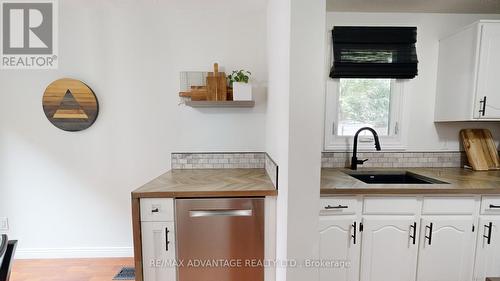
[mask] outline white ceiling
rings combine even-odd
[[[350,12],[410,12],[433,13],[477,13],[500,14],[500,0],[327,0],[327,11]]]

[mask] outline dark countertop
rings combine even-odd
[[[132,192],[132,198],[176,197],[240,197],[263,196],[277,196],[277,191],[264,169],[184,169],[182,170],[171,170],[161,175]]]
[[[321,174],[321,196],[340,194],[362,195],[393,194],[496,194],[500,195],[500,171],[490,171],[480,172],[459,168],[372,168],[360,169],[357,171],[377,171],[383,173],[393,171],[407,171],[424,176],[449,183],[450,184],[367,184],[348,175],[343,172],[352,172],[351,170],[340,168],[324,168]]]

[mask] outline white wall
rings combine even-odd
[[[288,209],[288,259],[296,259],[300,264],[309,259],[317,260],[319,256],[318,211],[320,193],[321,154],[322,140],[322,109],[324,105],[325,81],[324,61],[326,6],[326,0],[293,0],[291,7],[290,90],[290,121],[289,160]],[[318,268],[307,268],[302,266],[288,269],[287,281],[319,280]]]
[[[319,202],[319,187],[321,158],[322,110],[324,103],[324,82],[325,78],[323,49],[325,45],[325,1],[293,0],[270,0],[268,6],[268,67],[269,71],[268,116],[266,135],[266,150],[279,164],[279,188],[277,218],[277,259],[281,261],[292,260],[302,263],[306,259],[315,259],[318,253],[317,214],[316,208]],[[277,270],[277,280],[314,280],[318,278],[316,269],[300,267],[287,269],[280,266]]]
[[[279,192],[277,200],[276,229],[277,242],[276,255],[277,260],[286,260],[287,256],[287,234],[288,186],[288,161],[289,139],[289,103],[290,79],[290,0],[269,0],[267,8],[267,41],[268,81],[266,136],[265,138],[266,150],[279,166],[279,173],[278,177],[279,187]],[[276,270],[276,280],[282,281],[286,280],[286,268],[278,267]]]
[[[267,70],[266,61],[266,1],[220,0],[120,1],[75,0],[71,1],[59,1],[59,43],[59,70],[20,71],[0,71],[0,217],[9,217],[11,236],[20,240],[18,256],[88,256],[131,255],[131,244],[130,192],[170,168],[170,152],[175,151],[265,151],[266,91]],[[208,109],[200,110],[178,105],[179,72],[187,70],[208,70],[215,60],[227,70],[245,68],[253,72],[257,105],[252,109]],[[50,124],[42,112],[41,99],[45,87],[52,81],[61,77],[71,77],[83,80],[92,88],[98,97],[101,109],[96,123],[85,131],[73,133],[61,131]]]
[[[479,19],[500,19],[500,15],[446,14],[391,13],[349,13],[327,12],[327,29],[329,33],[328,46],[327,50],[331,50],[331,30],[334,25],[385,25],[408,26],[417,26],[418,30],[417,47],[417,52],[419,63],[419,73],[417,77],[404,83],[405,99],[405,110],[407,122],[402,129],[406,130],[408,138],[407,151],[441,151],[445,150],[456,151],[460,149],[459,130],[464,128],[483,127],[491,130],[497,140],[500,140],[500,122],[490,123],[459,123],[437,124],[433,123],[436,87],[439,40],[445,35],[455,31]],[[331,51],[327,52],[326,60],[330,66]]]

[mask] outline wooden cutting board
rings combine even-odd
[[[207,100],[207,90],[206,86],[191,86],[191,88],[189,92],[180,92],[178,96],[191,98],[192,101],[203,101]]]
[[[483,171],[490,170],[500,170],[500,159],[497,148],[494,142],[490,131],[486,129],[465,129],[460,131],[460,133],[467,156],[469,164],[472,166],[473,170]]]
[[[207,99],[213,101],[223,101],[227,100],[227,87],[226,76],[224,72],[218,72],[218,65],[216,62],[214,65],[214,72],[209,72],[206,81],[207,95]]]

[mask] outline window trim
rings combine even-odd
[[[353,136],[341,136],[335,135],[336,125],[338,122],[338,115],[340,88],[339,79],[327,79],[326,88],[325,113],[324,140],[324,151],[352,151]],[[382,148],[382,150],[406,150],[407,146],[406,137],[406,132],[404,108],[405,103],[404,86],[404,80],[398,79],[393,79],[391,83],[391,102],[390,131],[395,130],[397,131],[395,135],[385,136],[379,136]],[[359,136],[358,150],[363,151],[370,151],[374,150],[373,139]]]

